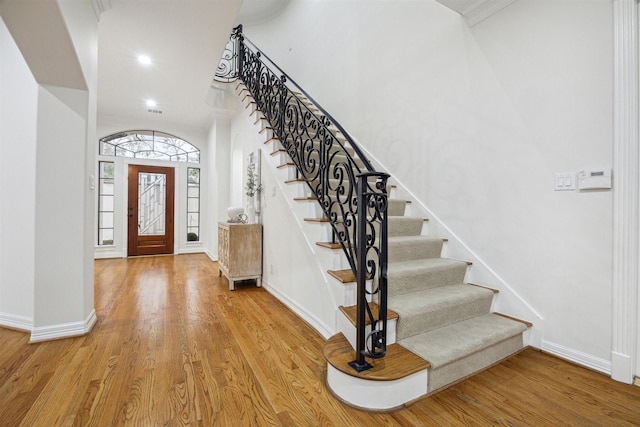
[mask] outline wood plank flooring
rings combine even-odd
[[[527,350],[503,363],[432,396],[423,398],[394,413],[366,413],[346,406],[333,397],[325,385],[326,364],[322,352],[323,338],[262,288],[249,284],[230,292],[225,278],[218,278],[217,265],[202,254],[96,261],[95,303],[99,321],[87,336],[28,345],[29,334],[0,328],[0,426],[56,427],[61,426],[365,426],[545,425],[602,426],[640,425],[640,388],[615,382],[606,377],[534,350]]]

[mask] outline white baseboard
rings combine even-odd
[[[593,356],[558,344],[543,340],[542,343],[541,349],[559,357],[594,370],[610,375],[612,367],[611,361]]]
[[[33,328],[33,318],[8,313],[4,313],[0,312],[0,326],[12,329],[28,332],[32,332]]]
[[[263,281],[262,284],[263,288],[269,292],[305,321],[326,339],[327,339],[336,333],[316,317],[308,313],[296,303],[274,287]]]
[[[99,248],[94,250],[94,259],[102,259],[117,258],[121,258],[126,257],[126,255],[123,251],[119,250],[113,250],[109,249],[107,250]]]
[[[186,254],[203,253],[207,252],[206,248],[205,248],[200,244],[195,244],[191,243],[193,244],[187,244],[187,246],[180,248],[177,253],[180,254]]]
[[[212,254],[209,250],[205,250],[205,254],[213,261],[218,261],[218,257],[216,253],[216,255]]]
[[[38,342],[84,335],[91,331],[97,320],[95,310],[92,310],[88,317],[83,321],[66,323],[33,328],[31,335],[30,343]]]

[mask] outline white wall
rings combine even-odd
[[[7,126],[12,132],[26,135],[30,142],[23,154],[25,163],[34,165],[25,183],[33,182],[20,196],[33,201],[22,204],[25,210],[22,218],[3,217],[11,220],[10,226],[26,236],[32,235],[25,260],[34,263],[19,273],[34,284],[29,295],[14,295],[9,304],[29,304],[33,318],[31,323],[32,341],[36,341],[86,333],[96,320],[93,304],[93,274],[92,249],[88,235],[94,211],[90,199],[88,160],[94,157],[86,142],[95,135],[97,67],[95,48],[97,37],[97,19],[89,2],[75,2],[63,0],[60,4],[48,2],[26,7],[21,1],[0,4],[5,22],[21,52],[29,52],[25,60],[12,59],[13,65],[25,63],[30,73],[42,79],[29,84],[26,100],[33,107],[16,117],[23,120]],[[62,60],[50,63],[45,60],[51,51],[58,51]],[[4,204],[13,197],[3,190],[1,195]],[[2,97],[4,103],[5,95],[11,89],[3,88]],[[23,231],[15,228],[24,223]],[[14,176],[10,182],[19,182]],[[12,156],[6,160],[16,161]]]
[[[15,43],[0,18],[0,277],[0,325],[29,330],[33,327],[34,305],[34,258],[35,188],[36,164],[35,160],[36,144],[36,118],[38,87]]]
[[[402,184],[495,273],[495,282],[484,285],[511,289],[541,315],[535,320],[540,346],[600,370],[610,371],[611,329],[612,192],[553,192],[554,173],[612,165],[612,6],[608,0],[521,0],[469,30],[462,18],[434,1],[354,2],[293,1],[275,21],[245,29],[245,33],[329,111]]]
[[[87,103],[84,170],[84,213],[83,228],[84,232],[83,251],[83,292],[84,296],[83,300],[85,319],[94,309],[94,285],[93,240],[95,234],[93,224],[93,219],[96,213],[96,205],[92,202],[97,192],[89,183],[96,182],[95,170],[93,165],[96,154],[96,146],[93,142],[96,138],[97,106],[98,46],[98,23],[93,6],[90,2],[78,2],[74,0],[59,0],[58,4],[64,17],[88,88]]]
[[[36,196],[37,206],[35,220],[35,283],[34,334],[47,335],[49,327],[82,322],[89,315],[84,313],[85,241],[85,203],[86,120],[88,97],[87,92],[54,86],[40,86],[38,92],[38,110],[36,168]]]

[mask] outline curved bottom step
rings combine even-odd
[[[355,359],[355,352],[347,339],[341,332],[328,339],[324,347],[324,354],[327,361],[327,383],[331,391],[340,399],[351,406],[361,409],[382,411],[395,409],[427,393],[429,363],[417,355],[397,344],[387,345],[387,355],[381,359],[367,359],[373,368],[358,373],[347,364]]]
[[[428,389],[430,393],[462,378],[466,377],[508,357],[523,348],[523,333],[528,328],[525,323],[493,313],[489,313],[420,334],[399,340],[399,344],[429,361],[431,365]]]

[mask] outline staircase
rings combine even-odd
[[[492,312],[491,306],[499,291],[464,282],[471,263],[440,257],[447,239],[425,235],[425,218],[405,215],[409,201],[390,197],[388,212],[388,294],[387,353],[384,358],[368,360],[374,368],[358,373],[347,364],[354,359],[355,339],[355,277],[345,261],[341,245],[331,242],[331,231],[326,218],[307,184],[297,176],[295,166],[282,144],[272,133],[268,122],[261,113],[243,83],[236,83],[236,93],[255,120],[266,144],[271,145],[270,155],[279,171],[286,170],[286,184],[298,186],[295,202],[308,204],[306,222],[317,225],[317,245],[332,253],[327,271],[342,292],[338,299],[343,304],[337,307],[337,333],[326,341],[324,352],[328,364],[327,381],[334,394],[346,403],[363,409],[390,410],[447,386],[501,361],[524,348],[523,333],[530,327],[530,323]],[[372,309],[377,310],[376,297],[369,302]],[[395,189],[390,185],[389,192],[393,195]]]

